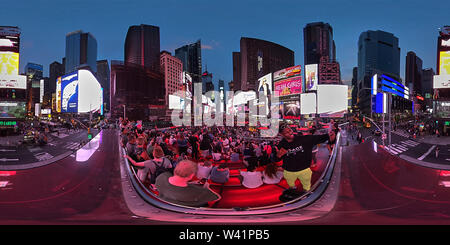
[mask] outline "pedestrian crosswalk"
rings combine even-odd
[[[406,151],[411,148],[413,148],[419,145],[421,143],[411,140],[405,140],[398,143],[394,143],[390,145],[385,147],[388,151],[396,155]]]
[[[80,144],[81,143],[75,142],[69,142],[63,147],[66,149],[75,150],[79,148]]]
[[[408,138],[412,135],[410,135],[406,132],[402,131],[390,131],[393,133],[406,138]]]

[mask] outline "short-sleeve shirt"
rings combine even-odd
[[[263,184],[261,172],[257,171],[250,172],[242,171],[240,173],[243,177],[242,185],[248,188],[256,188],[262,185]]]
[[[156,180],[156,186],[159,193],[159,197],[164,200],[171,203],[194,207],[199,207],[206,206],[208,202],[210,202],[218,199],[220,197],[210,190],[199,185],[194,184],[190,184],[186,187],[181,187],[173,185],[169,183],[169,179],[172,175],[171,173],[167,172],[159,175]]]

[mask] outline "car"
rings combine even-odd
[[[382,134],[382,132],[381,131],[377,129],[377,130],[374,131],[374,135],[377,136],[381,136]]]

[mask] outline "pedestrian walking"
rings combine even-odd
[[[436,158],[438,158],[439,152],[440,150],[438,146],[437,146],[435,150],[435,154]]]

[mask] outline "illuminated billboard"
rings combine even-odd
[[[440,52],[439,69],[439,75],[450,75],[450,51],[442,51]]]
[[[263,92],[265,96],[272,94],[272,74],[270,73],[258,79],[259,84],[258,89],[258,93],[259,93]]]
[[[300,95],[300,103],[301,107],[300,108],[301,115],[316,114],[317,112],[317,108],[316,93],[304,93]]]
[[[3,75],[3,73],[0,77],[0,88],[22,89],[26,89],[27,87],[26,76],[20,75]]]
[[[19,73],[19,53],[11,52],[0,52],[0,74],[3,75],[18,75]]]
[[[305,65],[305,92],[308,91],[317,90],[318,80],[318,64],[311,64],[309,65]]]
[[[276,82],[275,81],[274,87],[275,95],[278,96],[286,96],[296,94],[300,94],[302,91],[302,78],[300,77],[293,77],[295,78],[291,78]]]
[[[283,69],[273,73],[273,81],[276,81],[292,77],[301,76],[301,66],[299,65],[297,66],[295,66]]]
[[[169,93],[169,109],[178,109],[182,110],[184,107],[184,99],[180,97],[175,95],[170,95]]]
[[[73,72],[75,73],[72,73],[62,77],[61,82],[61,112],[77,113],[78,103],[78,72]]]
[[[448,88],[450,88],[450,75],[434,75],[433,78],[433,89]]]
[[[25,102],[3,101],[1,102],[0,103],[0,118],[3,119],[17,119],[24,118],[26,114],[26,102]]]
[[[87,70],[79,70],[79,71],[66,75],[57,80],[57,110],[58,112],[81,113],[93,112],[97,111],[101,113],[103,101],[102,89],[99,82],[91,72]],[[58,111],[59,107],[61,111]]]
[[[300,110],[300,96],[298,95],[291,95],[293,96],[288,96],[283,99],[283,101],[280,101],[280,106],[281,114],[283,119],[300,119],[301,115]]]
[[[323,84],[318,86],[317,93],[317,113],[322,117],[343,117],[347,111],[348,107],[348,100],[347,96],[348,92],[348,85],[327,85]]]
[[[55,98],[56,102],[56,110],[57,112],[61,112],[61,77],[58,77],[56,83],[56,94]]]

